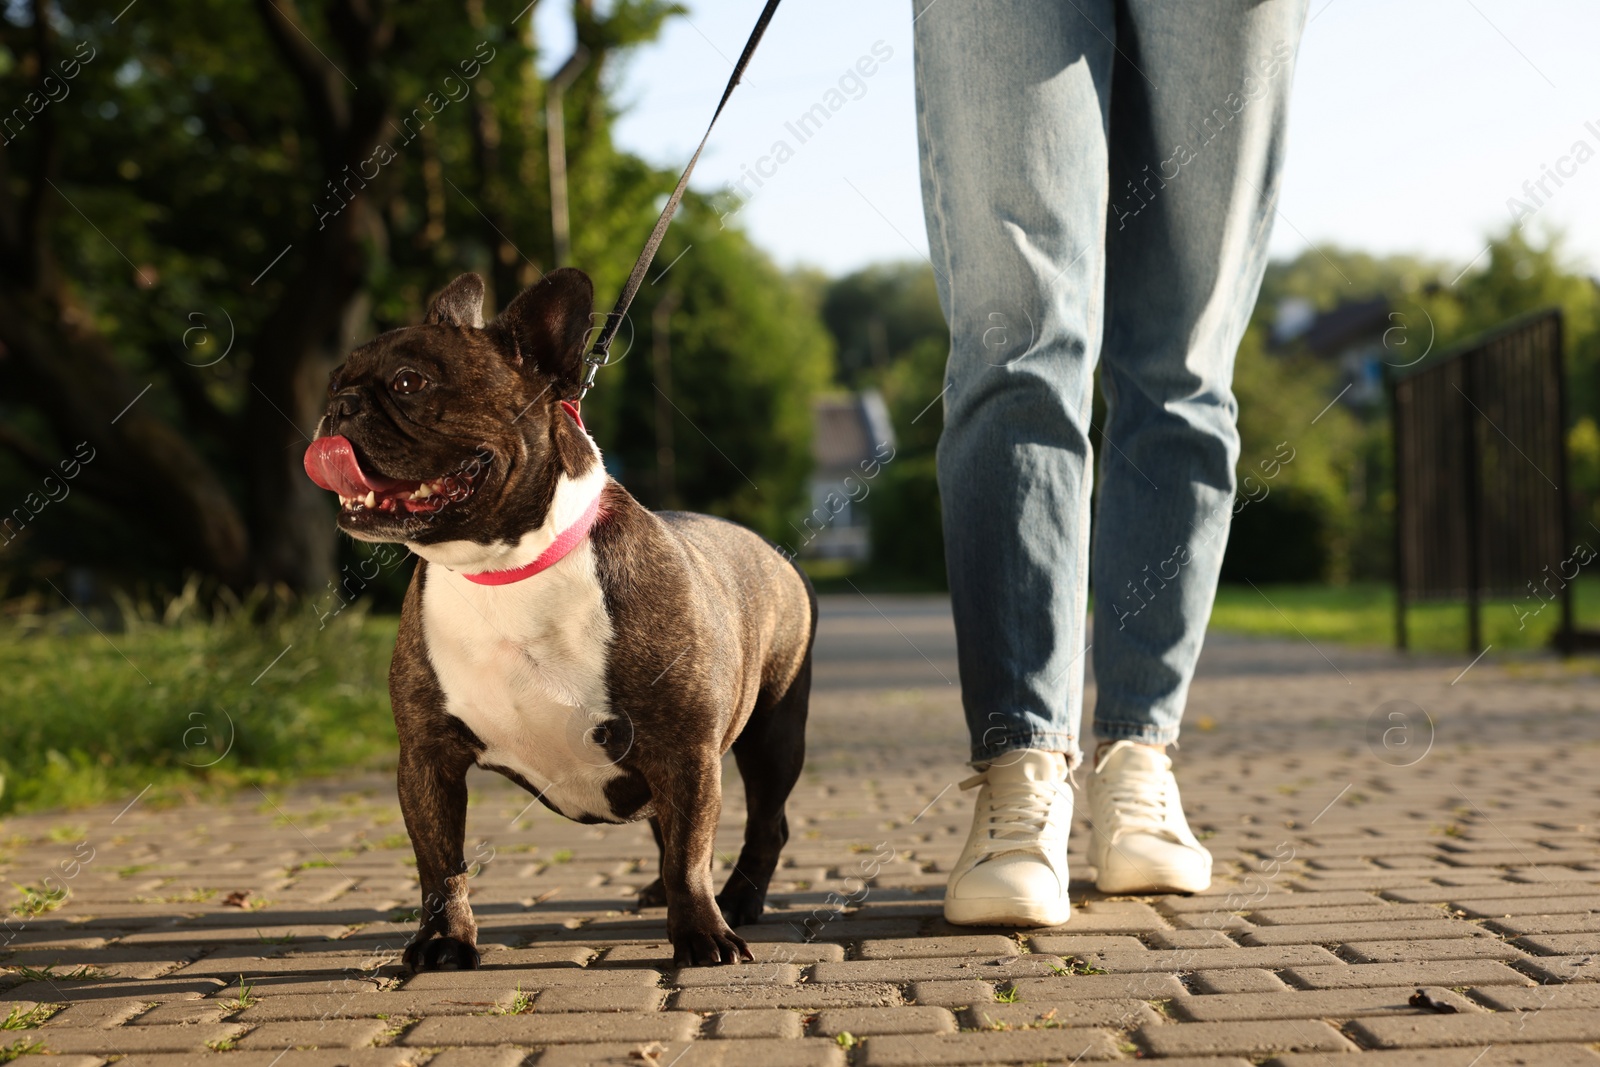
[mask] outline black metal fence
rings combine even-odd
[[[1411,603],[1428,599],[1465,599],[1468,606],[1468,653],[1482,652],[1481,601],[1486,597],[1536,598],[1538,605],[1560,600],[1559,647],[1569,651],[1573,643],[1572,584],[1565,572],[1571,554],[1565,442],[1566,408],[1560,311],[1552,309],[1524,317],[1415,371],[1390,377],[1391,411],[1395,455],[1397,635],[1399,648],[1407,647],[1406,610]]]

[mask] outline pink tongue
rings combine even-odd
[[[344,436],[331,436],[316,439],[304,455],[304,467],[311,480],[320,487],[346,497],[364,497],[368,491],[384,493],[413,483],[368,474],[362,470],[349,441]]]

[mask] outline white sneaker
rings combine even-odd
[[[944,904],[945,919],[954,924],[1024,926],[1062,924],[1072,915],[1068,894],[1067,839],[1074,809],[1065,756],[1061,753],[1030,749],[1009,752],[996,759],[988,768],[960,783],[963,790],[978,786],[973,825],[962,854],[950,876]]]
[[[1124,739],[1109,746],[1097,762],[1086,786],[1091,818],[1089,863],[1097,869],[1096,888],[1107,893],[1164,892],[1201,892],[1210,885],[1212,857],[1190,831],[1184,815],[1170,759],[1160,751]]]

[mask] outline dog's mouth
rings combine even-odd
[[[362,512],[413,515],[435,513],[449,505],[462,503],[473,493],[477,479],[485,468],[478,457],[452,471],[430,479],[414,480],[392,478],[363,469],[349,440],[341,435],[318,438],[305,452],[304,465],[307,474],[316,485],[339,495],[342,515],[351,516]]]

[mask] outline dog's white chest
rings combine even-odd
[[[567,817],[615,819],[603,786],[620,775],[614,755],[601,745],[615,725],[608,701],[605,675],[612,630],[597,577],[592,546],[584,542],[552,568],[525,580],[502,586],[480,586],[441,566],[429,567],[423,593],[423,617],[428,653],[445,696],[446,710],[466,724],[485,746],[478,763],[515,772]]]

